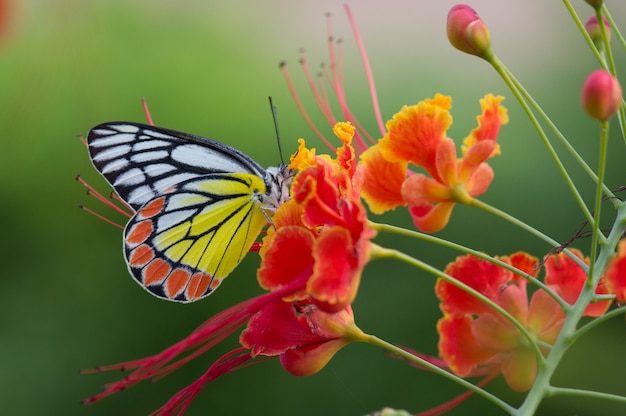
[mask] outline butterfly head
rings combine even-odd
[[[265,210],[272,212],[276,211],[280,205],[281,205],[290,199],[289,190],[289,186],[296,172],[285,165],[281,165],[276,167],[270,167],[266,170],[264,179],[266,186],[266,193],[258,197]]]

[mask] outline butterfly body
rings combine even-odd
[[[288,187],[292,174],[286,166],[273,167],[265,170],[249,156],[225,144],[198,136],[142,124],[123,122],[111,122],[94,127],[89,133],[87,141],[92,162],[124,201],[136,211],[124,230],[124,253],[130,272],[140,285],[156,296],[180,302],[191,302],[209,295],[243,258],[267,223],[269,217],[289,196]]]

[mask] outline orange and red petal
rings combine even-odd
[[[538,266],[539,263],[537,258],[526,253],[521,251],[519,251],[507,257],[510,264],[518,269],[523,272],[531,276],[536,277],[539,271]],[[517,274],[516,280],[520,278]]]
[[[485,141],[476,144],[469,149],[461,160],[460,162],[459,175],[459,182],[465,183],[473,176],[475,171],[488,159],[494,148],[495,142]]]
[[[541,289],[537,289],[533,294],[530,301],[528,318],[526,326],[538,339],[549,344],[553,344],[559,334],[565,319],[565,314],[559,305],[548,293]]]
[[[451,215],[452,210],[456,203],[452,202],[444,202],[433,205],[428,205],[416,206],[410,205],[409,210],[412,220],[416,228],[421,231],[427,233],[434,233],[443,229],[447,224]]]
[[[529,390],[535,380],[537,372],[537,362],[535,352],[529,348],[518,348],[510,352],[510,355],[502,362],[501,369],[503,375],[509,387],[515,391],[522,392]]]
[[[362,182],[361,193],[368,205],[371,211],[376,214],[381,214],[386,211],[401,206],[406,205],[401,192],[402,185],[406,177],[407,163],[403,161],[391,162],[384,158],[379,145],[374,145],[360,155],[361,164],[359,169],[362,173]]]
[[[288,349],[307,343],[316,338],[312,335],[310,331],[299,322],[296,316],[293,303],[280,300],[271,304],[264,308],[250,319],[245,330],[240,335],[240,344],[245,347],[250,349],[252,356],[262,355],[271,356],[278,355],[284,352]]]
[[[501,126],[509,122],[506,108],[500,105],[504,97],[500,96],[496,96],[489,94],[479,101],[483,113],[477,117],[478,125],[464,141],[463,152],[464,154],[472,147],[476,144],[483,141],[491,141],[495,143]],[[492,152],[489,157],[494,156],[500,153],[499,146],[494,145]]]
[[[274,290],[283,286],[293,281],[307,271],[312,272],[314,260],[312,254],[312,250],[315,240],[313,233],[304,227],[294,226],[284,226],[276,231],[273,235],[268,245],[264,246],[261,265],[258,271],[257,276],[260,286],[267,290]]]
[[[337,351],[349,343],[346,339],[340,338],[315,345],[310,345],[303,347],[288,350],[284,353],[280,355],[280,362],[282,366],[286,371],[295,376],[307,376],[312,375],[318,372],[330,361]]]
[[[489,351],[481,347],[473,334],[472,328],[473,322],[472,318],[468,315],[448,315],[438,321],[437,326],[437,331],[440,337],[438,346],[439,348],[439,354],[448,364],[451,370],[461,377],[469,376],[473,369],[486,362],[494,356],[494,351]]]
[[[445,268],[445,273],[468,285],[492,300],[497,300],[505,287],[513,278],[513,273],[501,267],[471,255],[466,255],[459,257]],[[444,313],[459,313],[480,314],[485,312],[494,313],[493,309],[461,289],[439,278],[436,285],[436,294],[442,302],[441,307]]]
[[[386,123],[387,133],[384,138],[379,141],[384,156],[391,161],[406,161],[425,168],[434,178],[438,175],[435,164],[437,147],[445,137],[445,133],[452,122],[452,118],[449,112],[452,98],[438,94],[432,99],[423,101],[413,106],[404,106],[400,112],[396,114]]]
[[[349,231],[343,227],[333,226],[324,230],[315,242],[313,249],[313,254],[315,261],[313,273],[307,284],[307,292],[321,309],[327,312],[337,312],[349,306],[355,298],[360,280],[361,270],[363,266],[360,258],[363,253],[359,253],[367,250],[366,246],[357,250]]]
[[[616,296],[616,300],[621,304],[626,304],[626,239],[622,239],[619,243],[615,257],[612,258],[605,273],[604,277],[609,288]]]
[[[545,283],[550,286],[556,288],[563,299],[570,304],[574,304],[578,297],[587,278],[586,271],[580,266],[564,252],[547,256],[544,264],[545,270]],[[570,249],[571,252],[581,259],[588,263],[588,259],[585,259],[580,251],[576,249]]]
[[[431,205],[440,202],[452,202],[452,191],[450,187],[436,180],[421,174],[414,174],[407,178],[402,185],[401,191],[402,197],[407,204],[414,206]]]
[[[457,169],[458,165],[456,153],[456,145],[450,138],[444,138],[439,145],[436,152],[436,165],[438,177],[442,183],[450,187],[454,186],[459,182],[459,178]]]

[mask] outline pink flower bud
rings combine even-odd
[[[602,39],[601,28],[595,15],[592,15],[587,21],[585,25],[585,29],[590,36],[593,41],[597,46],[602,43]],[[604,24],[606,31],[608,39],[610,39],[610,24],[608,20],[604,17],[603,18]]]
[[[450,42],[454,47],[466,53],[485,58],[491,53],[490,44],[490,36],[488,28],[473,9],[466,5],[460,4],[451,8],[448,14],[447,21],[447,35]]]
[[[604,70],[596,70],[588,76],[583,86],[581,97],[582,106],[589,116],[600,121],[607,121],[618,109],[622,100],[622,90],[620,84],[611,74]]]

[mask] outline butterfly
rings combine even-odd
[[[139,284],[155,296],[168,300],[186,303],[206,297],[216,289],[224,278],[240,263],[276,209],[289,199],[289,186],[293,173],[286,165],[264,169],[248,155],[228,145],[202,137],[163,128],[131,122],[110,122],[96,126],[88,132],[87,143],[92,163],[119,195],[135,212],[124,229],[124,255],[130,273]]]

